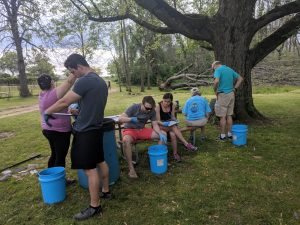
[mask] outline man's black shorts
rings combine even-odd
[[[100,163],[104,161],[103,143],[103,133],[101,129],[96,129],[98,130],[92,130],[84,132],[76,132],[72,135],[74,135],[72,144],[71,153],[72,169],[92,169],[96,168],[98,163]]]

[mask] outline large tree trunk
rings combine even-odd
[[[248,52],[251,39],[248,33],[249,22],[246,16],[244,21],[237,20],[236,18],[229,18],[224,19],[224,23],[219,23],[215,24],[216,27],[213,40],[214,51],[215,55],[215,59],[221,61],[225,65],[229,66],[241,75],[244,79],[244,80],[237,93],[236,96],[234,113],[236,114],[235,119],[246,121],[256,120],[265,118],[258,112],[253,103],[252,93],[251,76],[251,72],[252,68],[248,58]],[[224,12],[228,11],[232,11],[238,12],[234,5],[230,5],[225,8],[221,8]],[[245,14],[252,11],[246,8],[239,9],[238,13]],[[244,16],[233,14],[237,18],[242,18]],[[231,14],[225,13],[229,16]]]
[[[237,44],[235,47],[230,49],[222,47],[215,47],[215,59],[220,60],[223,64],[232,68],[240,74],[244,79],[236,95],[234,112],[235,116],[236,114],[235,119],[244,121],[248,121],[265,119],[265,117],[260,113],[258,111],[255,107],[253,101],[252,93],[251,72],[252,68],[247,64],[247,55],[244,47],[239,48]]]
[[[17,9],[15,4],[13,4],[11,5],[12,9],[12,15],[9,20],[11,27],[13,37],[16,48],[18,61],[18,68],[19,74],[20,90],[19,88],[20,96],[23,97],[27,97],[31,95],[30,90],[29,92],[28,85],[27,76],[25,70],[25,65],[22,48],[22,41],[19,32],[18,28],[17,15]]]
[[[238,91],[236,95],[235,103],[235,107],[234,112],[235,110],[235,119],[245,121],[260,120],[264,120],[266,119],[255,107],[253,102],[252,91],[251,72],[252,68],[249,68],[246,64],[244,72],[244,80],[242,84],[242,86]]]
[[[25,66],[24,59],[21,46],[16,46],[18,59],[18,68],[19,74],[20,88],[19,92],[21,97],[27,97],[31,95],[31,94],[28,88],[27,76],[25,70]]]

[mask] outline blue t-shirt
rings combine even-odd
[[[232,92],[234,88],[234,82],[240,75],[237,73],[232,69],[231,68],[224,65],[222,65],[215,70],[214,74],[214,78],[219,78],[219,85],[217,91],[219,93],[224,93],[226,94]]]
[[[210,107],[207,100],[201,96],[195,95],[197,96],[192,96],[192,97],[188,99],[184,106],[182,112],[186,115],[186,119],[191,121],[198,120],[202,119],[206,117],[206,113],[210,113],[211,111]]]

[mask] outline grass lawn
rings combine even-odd
[[[277,87],[272,89],[272,94],[267,93],[269,88],[261,88],[254,96],[255,104],[262,113],[273,120],[273,124],[255,125],[250,125],[248,133],[248,144],[244,147],[235,147],[230,143],[219,143],[215,141],[218,131],[217,126],[207,125],[208,140],[202,143],[198,140],[196,144],[201,150],[195,153],[189,153],[180,148],[184,161],[178,164],[171,160],[166,174],[158,176],[151,174],[149,167],[146,151],[148,145],[138,145],[141,152],[141,160],[136,169],[140,176],[138,180],[134,181],[127,179],[127,167],[125,161],[120,158],[121,175],[119,181],[111,187],[115,197],[112,201],[102,201],[104,213],[102,218],[93,218],[79,224],[136,225],[159,225],[238,224],[284,224],[293,225],[300,224],[300,153],[299,149],[300,143],[299,133],[300,129],[300,89],[295,88]],[[48,206],[43,203],[37,177],[33,175],[28,175],[17,179],[12,177],[8,180],[0,183],[0,224],[76,224],[71,217],[89,204],[89,196],[87,191],[76,185],[67,188],[67,199],[62,203]],[[17,116],[0,119],[0,132],[14,132],[15,136],[8,139],[0,139],[0,169],[40,153],[43,157],[24,164],[35,163],[40,165],[40,169],[45,168],[49,151],[46,139],[42,136],[39,124],[39,116],[38,111]],[[110,93],[105,115],[119,114],[132,103],[141,101],[142,95],[130,96],[125,93]],[[182,105],[189,96],[188,91],[175,91],[174,96]],[[147,90],[146,94],[154,95],[156,100],[160,100],[163,93],[154,90]],[[70,161],[68,156],[67,172],[71,177],[76,178],[76,172],[70,170]],[[209,89],[205,89],[204,96],[210,99],[212,93]],[[179,120],[183,122],[183,117],[179,114]]]

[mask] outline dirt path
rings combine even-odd
[[[36,111],[38,110],[38,106],[37,104],[35,105],[25,106],[11,109],[0,111],[0,119],[12,116],[14,116],[22,114],[31,112]]]
[[[12,116],[20,115],[22,114],[31,112],[39,110],[38,105],[37,103],[36,105],[24,106],[11,109],[4,110],[0,111],[0,119]],[[112,93],[120,91],[116,88],[113,88],[109,90],[109,93]]]

